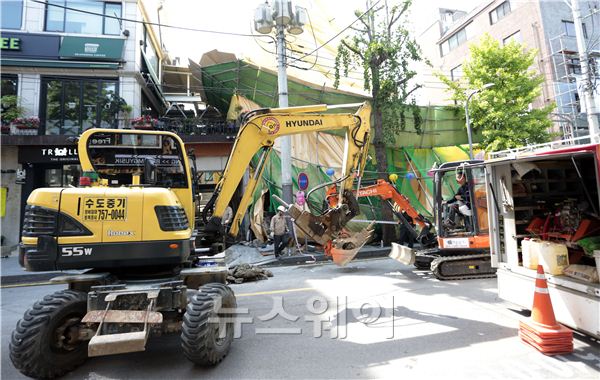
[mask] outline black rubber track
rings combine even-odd
[[[16,328],[12,335],[9,345],[10,358],[14,366],[23,374],[30,377],[42,379],[49,379],[59,377],[79,366],[87,359],[87,350],[88,342],[84,341],[69,349],[57,347],[55,343],[57,339],[54,332],[66,321],[73,318],[83,318],[87,310],[87,293],[70,290],[62,290],[46,296],[26,311],[22,319],[18,321]]]
[[[190,361],[201,366],[214,366],[223,360],[228,353],[233,339],[234,328],[233,319],[236,315],[233,311],[237,306],[234,293],[228,286],[218,283],[209,283],[201,287],[188,304],[183,319],[181,341],[184,354]],[[211,320],[217,317],[225,318],[226,333],[224,338],[218,340],[219,332],[219,324]],[[225,313],[220,309],[228,309]]]

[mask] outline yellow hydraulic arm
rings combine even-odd
[[[231,224],[230,235],[236,236],[239,230],[240,222],[248,206],[258,181],[261,177],[268,154],[271,150],[277,137],[312,132],[332,130],[345,130],[345,153],[342,170],[341,194],[344,189],[351,189],[354,177],[350,175],[354,170],[361,176],[368,150],[370,125],[370,104],[364,103],[331,106],[321,105],[256,110],[248,114],[244,119],[221,179],[217,185],[213,196],[206,209],[214,206],[211,220],[207,228],[218,228],[224,213],[253,156],[262,148],[262,154],[257,167],[245,190],[242,198]],[[357,113],[324,114],[328,109],[358,107]]]

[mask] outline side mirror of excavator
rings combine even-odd
[[[148,158],[145,158],[144,163],[144,183],[150,185],[156,185],[157,181],[156,170],[156,166],[152,160]]]

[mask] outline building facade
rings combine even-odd
[[[0,29],[2,54],[0,59],[3,103],[4,108],[6,96],[14,96],[21,111],[20,120],[3,120],[1,144],[2,178],[2,229],[3,245],[12,246],[18,243],[22,215],[27,197],[34,188],[77,185],[80,171],[74,137],[93,127],[113,128],[126,126],[130,119],[145,114],[159,116],[165,111],[167,104],[160,90],[162,62],[168,60],[155,29],[141,22],[150,20],[142,2],[134,0],[109,1],[59,0],[40,2],[29,0],[2,0]],[[123,100],[129,105],[116,114],[114,106]]]
[[[510,0],[486,0],[468,14],[465,10],[437,9],[435,21],[417,34],[417,39],[425,55],[430,61],[433,67],[422,71],[418,79],[424,86],[419,95],[421,104],[452,105],[445,87],[434,75],[436,71],[456,80],[462,76],[462,67],[469,54],[469,45],[475,43],[486,33],[504,44],[514,40],[522,44],[528,49],[535,49],[539,52],[532,68],[544,76],[541,95],[531,106],[537,108],[555,102],[557,107],[553,115],[561,133],[567,138],[584,133],[587,127],[586,117],[580,101],[580,79],[581,69],[575,36],[573,17],[570,7],[564,1],[538,0],[532,1]],[[584,32],[588,53],[594,62],[598,62],[596,58],[600,49],[600,3],[596,1],[581,0],[580,5],[583,18]],[[597,64],[593,76],[599,76]],[[600,96],[596,96],[597,103]]]

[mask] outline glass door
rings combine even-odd
[[[78,135],[80,132],[80,124],[81,108],[80,104],[81,96],[81,83],[77,81],[64,81],[64,118],[62,134],[69,135]]]
[[[62,115],[62,81],[45,81],[46,97],[45,129],[47,135],[57,135],[61,133]]]

